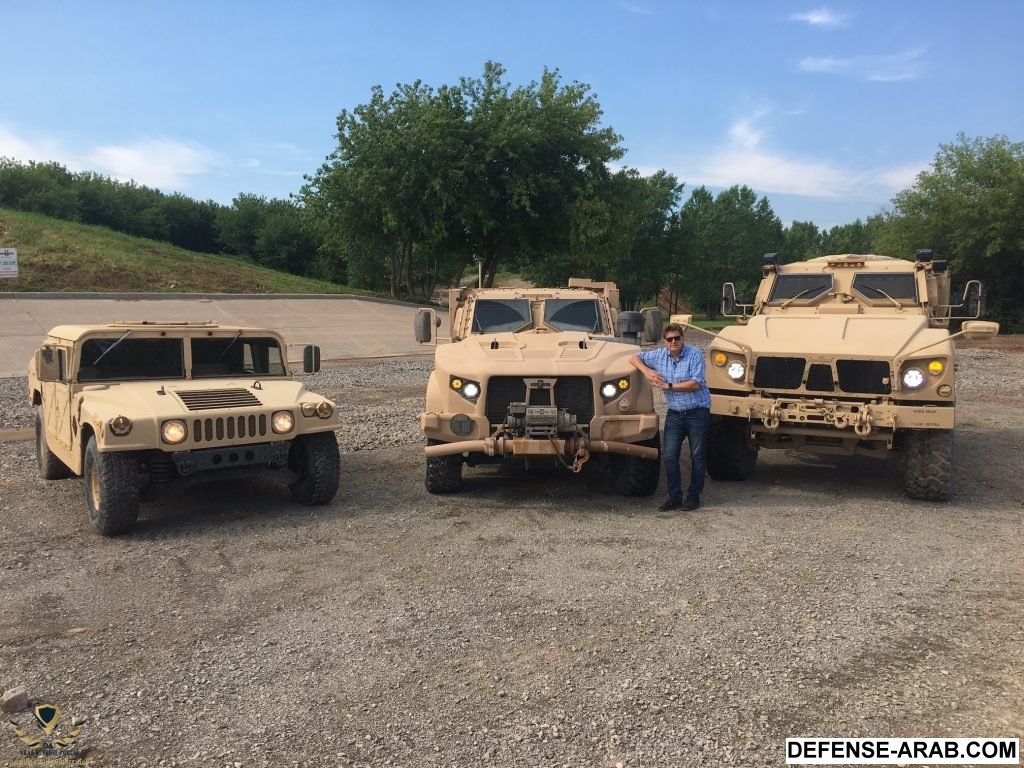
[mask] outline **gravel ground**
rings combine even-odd
[[[465,489],[458,496],[432,497],[423,488],[422,442],[416,423],[430,360],[353,363],[308,377],[307,386],[335,398],[341,410],[342,490],[331,505],[313,510],[292,504],[286,488],[270,480],[208,485],[146,507],[132,534],[110,540],[94,533],[86,518],[80,481],[40,481],[31,442],[0,443],[0,584],[0,689],[25,686],[32,704],[52,703],[87,721],[75,746],[96,766],[783,766],[785,738],[795,736],[1024,737],[1024,565],[1020,556],[1024,494],[1024,395],[1012,374],[1024,361],[1021,350],[982,347],[961,352],[957,490],[950,504],[915,503],[902,496],[897,463],[763,451],[756,474],[745,483],[708,483],[704,507],[696,513],[656,513],[661,497],[624,499],[614,494],[598,459],[576,477],[559,470],[467,469]],[[23,378],[0,379],[0,428],[31,427]],[[0,733],[0,764],[17,758],[20,741]],[[28,726],[30,714],[4,715]]]

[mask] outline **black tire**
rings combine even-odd
[[[617,492],[624,496],[651,496],[657,489],[660,478],[661,467],[660,436],[656,434],[654,438],[638,444],[659,449],[658,459],[644,459],[639,457],[611,454],[611,467],[613,484]]]
[[[425,486],[430,494],[444,494],[457,492],[462,486],[462,467],[464,459],[461,454],[441,456],[426,456]],[[441,445],[442,441],[427,439],[427,445]]]
[[[755,471],[758,449],[750,444],[747,436],[748,420],[732,417],[712,416],[707,442],[707,459],[708,473],[714,480],[731,481],[739,481],[747,479]]]
[[[47,480],[56,480],[70,478],[75,473],[50,451],[45,436],[45,431],[41,409],[37,407],[35,417],[36,455],[38,468],[41,478]]]
[[[109,536],[119,535],[128,531],[136,521],[139,513],[138,463],[130,454],[119,452],[100,452],[94,436],[90,436],[85,452],[83,474],[86,503],[90,521],[99,533]]]
[[[299,475],[299,479],[290,484],[289,488],[293,498],[308,506],[324,505],[331,501],[337,493],[340,477],[340,454],[336,437],[334,432],[324,432],[298,436],[292,442],[289,453],[289,467]]]
[[[952,477],[953,430],[938,430],[916,429],[906,431],[905,494],[911,498],[928,501],[942,502],[949,500]]]

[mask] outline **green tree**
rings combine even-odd
[[[795,221],[784,231],[784,242],[782,248],[782,253],[784,261],[800,261],[809,259],[817,256],[824,255],[824,235],[812,221]]]
[[[1006,329],[1024,328],[1024,308],[1020,299],[1024,287],[1024,143],[1011,141],[1004,136],[970,139],[961,133],[954,144],[941,145],[930,169],[919,174],[913,187],[899,193],[893,200],[895,210],[886,220],[880,236],[880,249],[888,255],[912,255],[917,248],[931,247],[939,258],[949,258],[959,279],[978,278],[986,283],[989,313],[1000,320]]]

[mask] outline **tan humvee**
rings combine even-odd
[[[981,339],[997,334],[999,324],[975,320],[982,312],[982,287],[978,281],[968,281],[960,304],[950,305],[950,273],[946,262],[933,259],[931,250],[920,250],[915,262],[883,256],[845,254],[780,265],[775,253],[765,255],[761,282],[752,304],[738,304],[734,286],[728,282],[723,289],[723,314],[738,318],[738,325],[724,328],[708,346],[707,380],[712,396],[712,421],[708,458],[708,472],[715,479],[740,480],[754,472],[758,448],[786,448],[802,451],[887,457],[898,451],[906,457],[905,492],[912,498],[941,501],[949,497],[952,472],[952,446],[955,417],[955,337]],[[948,332],[950,320],[966,320],[958,334]]]
[[[137,519],[140,499],[150,499],[201,481],[247,476],[265,470],[283,470],[294,498],[308,505],[325,504],[336,494],[339,480],[339,452],[334,432],[338,423],[334,404],[291,378],[284,339],[274,331],[223,326],[210,322],[121,322],[102,325],[66,325],[53,328],[28,365],[28,395],[36,410],[36,441],[39,470],[44,479],[84,476],[86,506],[92,524],[106,536],[126,532]],[[319,348],[311,346],[304,348],[304,371],[319,370]]]
[[[450,343],[437,346],[433,370],[427,386],[425,411],[418,418],[426,439],[426,488],[432,493],[454,492],[462,486],[462,467],[499,461],[551,462],[578,473],[593,454],[607,454],[616,488],[625,495],[649,495],[656,490],[660,473],[659,423],[649,382],[627,362],[642,339],[659,340],[662,326],[660,311],[619,312],[618,289],[611,283],[572,278],[567,288],[456,288],[449,292]],[[417,341],[430,342],[433,329],[442,323],[433,310],[420,310],[414,323]]]

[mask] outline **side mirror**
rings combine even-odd
[[[433,335],[433,328],[440,326],[440,319],[432,309],[419,309],[414,318],[414,336],[418,343],[422,344],[431,342]]]
[[[635,311],[624,311],[619,313],[616,323],[616,335],[620,337],[638,339],[640,333],[644,331],[646,322],[643,314]]]
[[[36,372],[40,381],[49,382],[60,380],[60,371],[59,358],[55,350],[52,346],[46,345],[39,349],[36,356]]]
[[[657,308],[643,310],[643,315],[645,320],[644,329],[644,340],[649,343],[656,343],[660,341],[663,327],[663,323],[661,310]]]
[[[721,311],[724,316],[736,316],[736,307],[738,302],[734,284],[729,281],[723,285],[721,304]]]
[[[964,338],[971,341],[980,341],[989,339],[995,336],[999,330],[999,323],[987,321],[970,320],[963,323],[961,329],[961,333]]]
[[[964,307],[965,315],[972,318],[978,318],[984,313],[984,295],[982,284],[976,280],[971,280],[966,284],[962,302],[962,306]]]
[[[306,345],[303,350],[303,369],[304,373],[315,373],[319,371],[321,367],[321,358],[320,347],[313,345]]]

